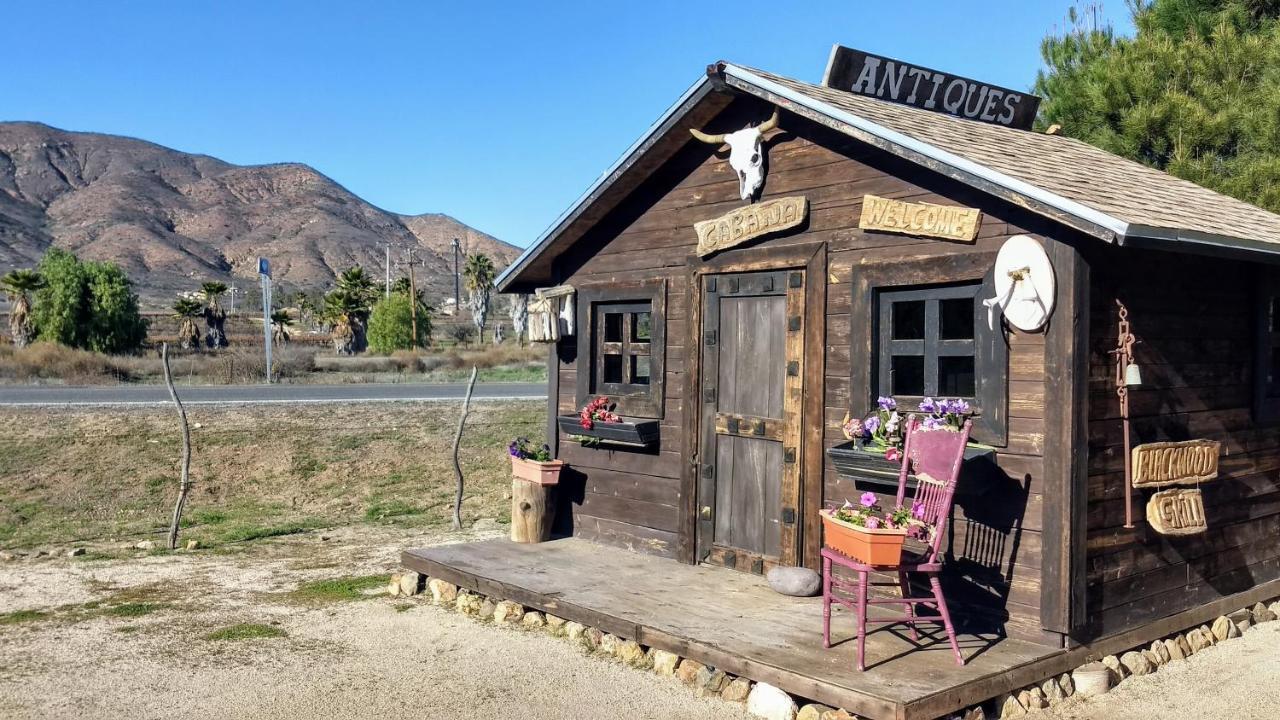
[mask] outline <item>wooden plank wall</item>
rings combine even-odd
[[[1280,577],[1280,483],[1280,427],[1255,424],[1252,414],[1254,268],[1242,262],[1167,253],[1098,248],[1090,262],[1093,269],[1089,403],[1089,459],[1087,579],[1087,632],[1094,636],[1111,635]],[[1202,485],[1208,532],[1177,539],[1156,534],[1145,522],[1145,504],[1152,491],[1134,491],[1135,529],[1124,529],[1122,428],[1113,380],[1117,293],[1128,306],[1144,385],[1131,394],[1132,443],[1207,438],[1223,442],[1219,480]]]
[[[746,256],[756,248],[823,241],[829,249],[824,389],[809,379],[807,391],[825,392],[825,412],[821,422],[826,447],[842,441],[838,425],[850,403],[851,391],[865,396],[871,388],[850,388],[851,363],[866,361],[850,351],[856,323],[870,323],[870,317],[851,318],[851,279],[863,264],[891,264],[903,259],[978,253],[992,255],[1008,236],[1021,232],[1057,232],[1022,210],[995,202],[959,184],[923,171],[793,115],[783,114],[782,132],[768,143],[769,172],[762,199],[799,194],[808,196],[811,216],[806,231],[728,251]],[[661,425],[661,451],[655,455],[582,448],[562,439],[559,455],[585,476],[583,495],[572,508],[575,535],[674,557],[679,533],[680,478],[685,460],[679,454],[683,413],[695,406],[683,396],[688,348],[687,267],[696,245],[693,223],[739,207],[738,184],[724,154],[693,141],[655,174],[557,263],[557,276],[574,285],[663,277],[668,279],[665,413]],[[1009,480],[982,500],[960,501],[952,528],[951,547],[957,572],[950,591],[958,602],[985,609],[982,625],[1004,625],[1009,635],[1052,642],[1061,638],[1043,634],[1039,617],[1044,427],[1044,335],[1015,334],[1010,341],[1009,445],[997,457]],[[969,245],[858,230],[862,195],[869,193],[885,197],[983,207],[984,218],[977,242]],[[767,116],[768,106],[739,99],[707,128],[712,132],[732,130]],[[559,411],[574,412],[577,364],[563,357],[559,370]],[[827,503],[855,496],[828,463],[822,469]]]

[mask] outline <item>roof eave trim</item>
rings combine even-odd
[[[633,159],[643,155],[660,136],[691,107],[698,102],[714,88],[715,84],[711,77],[704,75],[692,85],[567,209],[510,265],[496,278],[495,285],[499,292],[504,292],[542,251],[601,194],[611,186],[632,163]]]
[[[1128,230],[1128,223],[1100,211],[974,162],[816,99],[760,76],[744,68],[726,63],[722,70],[728,75],[841,123],[876,137],[884,141],[943,164],[961,172],[1053,208],[1110,232],[1116,238],[1124,237]]]
[[[1175,228],[1140,225],[1131,225],[1127,234],[1121,241],[1122,246],[1189,252],[1210,255],[1231,255],[1246,254],[1254,256],[1262,255],[1265,262],[1280,262],[1280,243],[1270,242],[1253,239]]]

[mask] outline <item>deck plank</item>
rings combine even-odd
[[[965,667],[955,665],[942,630],[922,632],[922,648],[911,643],[903,631],[881,630],[867,636],[867,672],[855,671],[852,614],[837,610],[833,619],[833,649],[821,647],[821,603],[819,598],[789,598],[775,594],[759,576],[708,566],[692,566],[569,537],[531,546],[496,540],[408,550],[401,557],[406,566],[478,592],[505,598],[759,681],[767,682],[797,695],[844,708],[874,720],[892,720],[935,717],[1014,687],[1002,687],[1035,663],[1062,654],[1061,649],[991,636],[961,635],[960,643],[967,660]]]

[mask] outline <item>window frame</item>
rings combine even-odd
[[[980,321],[978,296],[981,288],[980,282],[960,285],[924,288],[898,289],[885,288],[877,291],[877,382],[876,395],[888,395],[893,386],[892,360],[896,356],[919,356],[924,358],[923,394],[906,398],[941,397],[955,397],[955,394],[944,394],[938,387],[939,381],[938,365],[942,357],[972,357],[975,389],[973,396],[960,396],[977,403],[978,394]],[[942,337],[941,301],[968,298],[973,304],[973,337],[966,339],[947,339]],[[906,302],[923,302],[925,311],[923,337],[919,339],[901,339],[893,337],[892,305]]]
[[[578,288],[578,337],[576,398],[579,409],[593,396],[608,396],[616,405],[616,411],[625,418],[661,419],[664,413],[665,371],[666,279],[649,280],[584,286]],[[631,318],[646,302],[650,316],[650,333],[647,350],[649,361],[649,381],[648,385],[629,383],[630,359],[646,354],[629,350],[643,343],[631,339]],[[610,305],[617,312],[624,313],[622,342],[604,342],[604,318]],[[605,383],[603,376],[604,355],[622,355],[624,383]],[[620,352],[605,352],[614,349]]]
[[[1271,311],[1276,302],[1280,300],[1280,277],[1265,270],[1259,274],[1255,287],[1254,308],[1255,323],[1254,336],[1253,390],[1253,411],[1255,423],[1280,424],[1280,381],[1268,382],[1272,351],[1280,347],[1280,330],[1274,330],[1271,321]]]
[[[994,252],[971,253],[872,263],[854,267],[851,280],[849,381],[849,407],[855,416],[866,416],[875,409],[880,387],[879,300],[880,293],[969,285],[977,287],[975,300],[994,296]],[[975,362],[975,388],[981,413],[974,416],[973,441],[997,447],[1008,447],[1009,366],[1009,348],[1007,334],[1002,321],[994,330],[988,329],[985,308],[975,301],[975,343],[977,347]],[[902,409],[912,412],[919,410],[907,402]]]

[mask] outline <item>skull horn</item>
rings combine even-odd
[[[721,134],[711,135],[690,127],[690,133],[697,139],[705,143],[716,145],[724,144],[725,134]]]
[[[761,134],[768,132],[778,127],[779,119],[779,111],[775,106],[772,116],[757,128]]]

